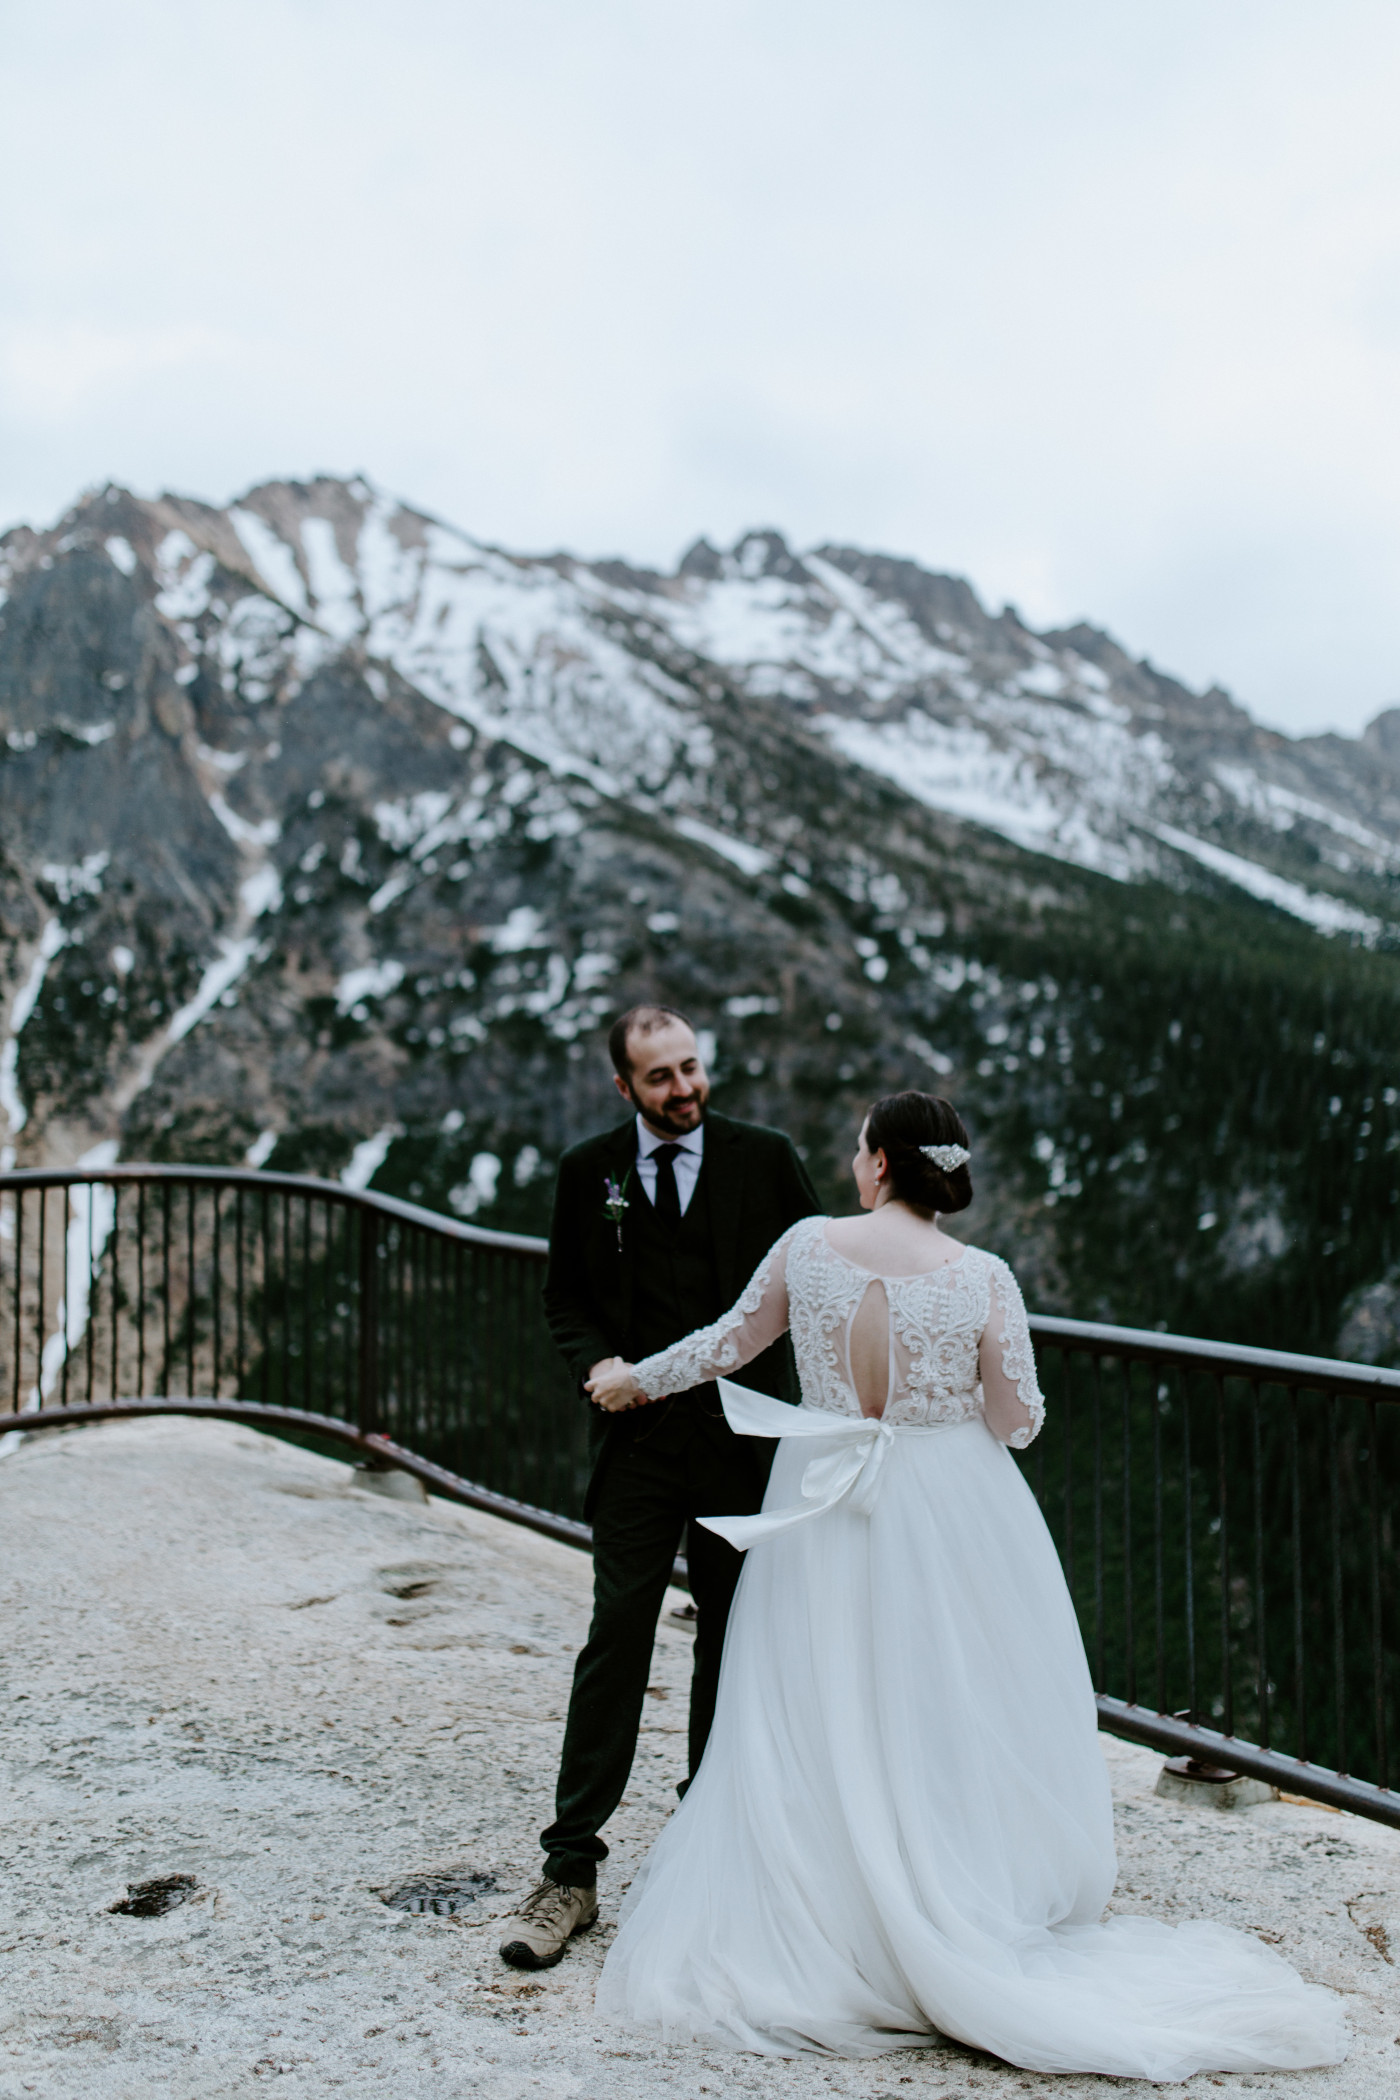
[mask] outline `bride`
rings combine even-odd
[[[1253,1938],[1215,1923],[1100,1917],[1116,1878],[1111,1801],[1082,1641],[1056,1554],[1034,1499],[1009,1453],[1035,1437],[1044,1413],[1020,1290],[1003,1261],[944,1236],[936,1219],[971,1202],[966,1130],[948,1102],[910,1091],[877,1102],[863,1126],[853,1165],[864,1218],[803,1220],[777,1242],[730,1313],[639,1365],[600,1367],[590,1391],[606,1409],[636,1406],[736,1370],[790,1328],[804,1395],[799,1410],[720,1380],[727,1417],[738,1432],[781,1438],[762,1515],[708,1520],[708,1527],[748,1552],[728,1631],[714,1729],[698,1775],[634,1881],[597,1991],[600,2011],[671,2038],[696,2038],[779,2056],[812,2050],[859,2057],[955,2038],[1028,2069],[1180,2081],[1199,2070],[1289,2069],[1340,2062],[1347,2044],[1339,2002]]]

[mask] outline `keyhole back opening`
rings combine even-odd
[[[894,1394],[897,1356],[892,1309],[884,1281],[874,1276],[847,1321],[845,1341],[846,1372],[864,1418],[882,1418]]]

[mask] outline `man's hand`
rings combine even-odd
[[[647,1396],[642,1393],[630,1366],[619,1356],[596,1363],[584,1385],[593,1402],[608,1412],[619,1412],[646,1403]]]

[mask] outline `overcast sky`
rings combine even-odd
[[[672,564],[692,538],[775,524],[796,542],[854,541],[957,570],[1040,626],[1086,616],[1193,684],[1219,680],[1264,720],[1296,731],[1360,725],[1400,699],[1400,120],[1400,6],[1385,0],[801,0],[0,0],[0,524],[52,522],[84,487],[108,480],[225,500],[258,479],[357,470],[488,540]]]

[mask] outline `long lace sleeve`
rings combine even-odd
[[[634,1365],[633,1370],[643,1393],[652,1399],[683,1391],[741,1368],[779,1338],[787,1330],[789,1315],[786,1269],[789,1244],[799,1225],[794,1225],[772,1246],[734,1306],[718,1320]]]
[[[987,1424],[1001,1441],[1017,1450],[1027,1448],[1044,1423],[1045,1403],[1038,1385],[1034,1352],[1022,1296],[1013,1273],[1003,1261],[992,1260],[989,1316],[979,1344],[979,1369]]]

